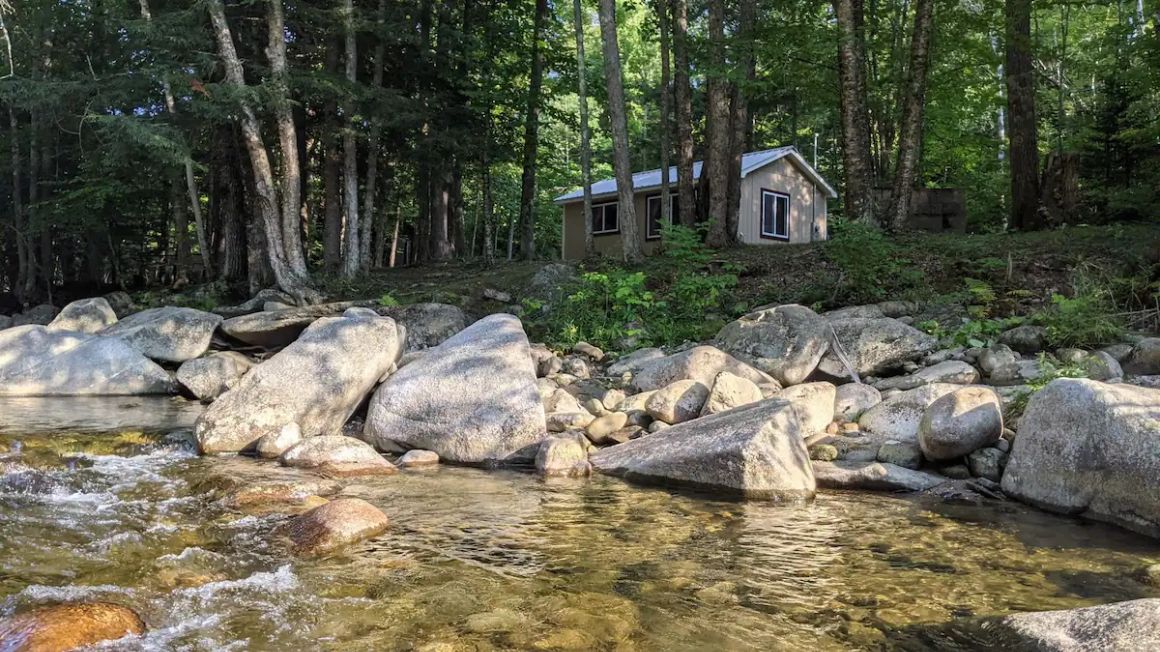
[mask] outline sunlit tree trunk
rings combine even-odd
[[[1031,47],[1031,0],[1006,0],[1006,72],[1010,169],[1011,173],[1011,227],[1018,230],[1038,229],[1040,223],[1039,213],[1038,138],[1035,105],[1035,77]]]
[[[705,243],[712,247],[725,247],[732,243],[735,237],[728,229],[729,192],[728,185],[729,167],[731,156],[731,130],[730,125],[728,84],[725,78],[724,0],[711,0],[708,4],[708,24],[710,59],[707,100],[708,149],[706,159],[709,205],[708,217],[711,221]]]
[[[737,35],[738,45],[737,50],[739,63],[743,68],[743,81],[731,85],[730,112],[732,117],[731,152],[728,186],[727,232],[735,239],[739,233],[741,180],[743,155],[750,148],[751,142],[750,117],[748,103],[746,96],[747,88],[756,78],[756,64],[754,34],[756,15],[756,0],[741,0]]]
[[[347,105],[344,117],[345,128],[343,133],[344,169],[345,247],[342,271],[345,278],[354,278],[361,268],[360,226],[358,186],[357,143],[353,118],[355,111],[354,103],[352,99]],[[346,63],[345,68],[347,81],[353,86],[357,83],[357,71],[358,65],[353,0],[345,0],[343,6]]]
[[[695,181],[693,177],[694,160],[692,116],[692,96],[689,72],[687,0],[663,0],[672,5],[673,21],[674,92],[676,108],[675,112],[677,139],[678,197],[679,223],[687,227],[694,227],[696,220]]]
[[[626,262],[634,263],[643,260],[643,254],[638,234],[634,199],[633,176],[628,146],[627,118],[618,43],[615,0],[600,0],[599,14],[603,45],[604,72],[608,96],[608,109],[613,140],[615,177],[617,181],[618,203],[618,220],[623,248],[623,257]]]
[[[839,31],[840,110],[842,129],[842,153],[845,176],[844,213],[848,219],[868,223],[874,222],[871,194],[872,188],[869,125],[865,71],[865,52],[862,13],[862,0],[832,0]]]
[[[671,17],[667,2],[657,2],[657,10],[660,33],[661,79],[660,158],[661,174],[660,221],[662,225],[671,216],[670,167],[671,147],[670,143],[671,127],[670,118],[672,99],[670,52],[670,27]]]

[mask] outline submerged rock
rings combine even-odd
[[[277,530],[277,534],[289,538],[293,552],[298,555],[312,557],[325,556],[355,543],[373,538],[386,531],[389,524],[388,518],[381,510],[364,500],[353,498],[344,498],[333,501],[304,513]]]
[[[99,297],[83,299],[69,303],[61,311],[47,326],[49,330],[59,330],[81,332],[95,334],[117,322],[117,315],[106,299]]]
[[[707,386],[711,385],[718,374],[727,371],[758,384],[772,381],[771,377],[755,368],[712,346],[699,346],[685,351],[654,360],[641,367],[633,378],[632,384],[640,391],[657,390],[680,380],[696,380]]]
[[[169,394],[176,392],[176,385],[166,371],[121,339],[66,331],[51,331],[42,326],[27,325],[0,331],[0,382],[0,395],[9,396],[110,395]]]
[[[674,426],[660,433],[594,452],[589,458],[594,468],[603,473],[645,483],[670,484],[739,495],[750,498],[783,500],[813,498],[815,483],[798,418],[788,402],[778,399],[768,399],[763,401]]]
[[[396,460],[396,466],[400,468],[413,468],[432,467],[438,465],[440,460],[438,455],[432,451],[414,449],[407,452]]]
[[[142,311],[129,315],[102,331],[102,335],[121,338],[152,359],[173,362],[183,362],[203,355],[208,349],[214,332],[222,321],[220,315],[189,308],[167,306]]]
[[[248,372],[237,385],[210,405],[196,423],[195,432],[201,450],[206,453],[236,452],[247,449],[264,436],[278,433],[286,424],[296,423],[304,437],[337,433],[374,386],[388,371],[398,358],[400,339],[396,324],[389,318],[350,310],[345,316],[320,319],[306,330],[296,342]]]
[[[804,306],[791,304],[767,308],[752,312],[727,325],[717,334],[716,339],[722,349],[749,362],[784,385],[793,385],[803,382],[814,370],[830,346],[830,332],[827,320]]]
[[[362,438],[382,450],[418,448],[436,452],[443,460],[468,464],[531,461],[546,432],[545,416],[537,388],[535,370],[530,355],[530,346],[518,317],[498,313],[480,320],[423,355],[422,363],[405,366],[381,385],[372,397]]]
[[[370,445],[358,439],[340,435],[324,435],[306,439],[285,451],[279,458],[280,465],[291,467],[317,470],[325,475],[343,477],[366,475],[389,475],[397,472],[395,466],[385,459]]]
[[[882,491],[904,491],[911,492],[924,491],[945,482],[945,478],[930,473],[904,468],[890,463],[846,461],[814,462],[813,469],[819,487],[835,489],[860,489]]]
[[[0,649],[9,652],[63,652],[121,638],[130,635],[139,635],[145,633],[146,625],[138,614],[128,607],[106,602],[89,602],[54,605],[40,608],[0,620]]]
[[[1160,649],[1160,598],[1127,601],[1091,607],[1064,610],[1013,614],[984,626],[989,630],[999,632],[1008,644],[1017,643],[1028,649],[1045,652],[1080,652],[1100,650],[1143,651]]]
[[[176,381],[193,397],[203,401],[212,401],[236,385],[244,375],[254,366],[254,362],[240,353],[227,351],[214,353],[207,356],[186,361],[176,371]]]
[[[541,442],[536,458],[535,464],[538,474],[545,476],[579,477],[588,476],[591,472],[591,467],[588,461],[588,446],[587,441],[580,441],[584,437],[566,436],[550,437]]]
[[[1044,509],[1106,521],[1155,537],[1160,537],[1160,390],[1080,379],[1056,379],[1031,398],[1024,413],[1002,481],[1004,493]]]

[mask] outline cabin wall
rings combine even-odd
[[[563,205],[564,218],[563,247],[563,259],[568,260],[584,259],[585,222],[583,216],[583,200]],[[645,240],[646,208],[646,196],[659,194],[659,190],[639,193],[634,196],[637,230],[642,242],[642,249],[647,256],[657,252],[660,247],[660,239]],[[612,234],[594,235],[594,243],[598,254],[613,258],[622,258],[623,252],[622,232]],[[610,199],[594,199],[593,204],[606,203]]]
[[[765,189],[788,194],[790,199],[789,243],[806,243],[827,238],[827,199],[823,190],[819,188],[794,165],[788,156],[750,173],[742,181],[738,240],[746,244],[778,244],[786,241],[761,237],[761,190]]]

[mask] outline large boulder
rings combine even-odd
[[[906,362],[916,360],[932,352],[937,347],[937,339],[895,319],[889,318],[847,318],[828,321],[850,364],[859,375],[879,375],[899,368]],[[846,379],[851,377],[848,370],[833,348],[818,363],[818,371],[835,378]]]
[[[404,354],[436,346],[467,327],[467,318],[461,309],[453,305],[437,303],[418,303],[401,306],[375,308],[378,313],[391,317],[406,328],[406,342],[404,348]]]
[[[848,383],[837,387],[836,392],[834,411],[834,417],[852,421],[857,420],[861,415],[881,402],[882,398],[879,390],[869,385],[858,383]]]
[[[436,452],[442,460],[467,464],[532,461],[539,443],[546,435],[546,425],[529,344],[519,319],[509,314],[497,314],[481,319],[441,344],[424,352],[421,363],[404,366],[378,389],[371,400],[363,438],[381,450],[420,448]]]
[[[999,342],[1006,345],[1015,351],[1026,354],[1033,354],[1043,350],[1047,335],[1047,329],[1041,326],[1025,324],[1010,329],[1001,333],[998,338]]]
[[[61,311],[48,325],[48,329],[92,333],[97,333],[117,322],[117,315],[106,299],[98,297],[94,298],[83,299],[69,303]]]
[[[697,418],[700,414],[710,394],[710,388],[697,380],[680,380],[654,392],[645,405],[646,411],[655,419],[671,424],[677,424]]]
[[[283,466],[317,470],[326,475],[346,477],[360,475],[389,475],[397,472],[395,466],[385,459],[367,443],[355,438],[341,435],[324,435],[308,438],[288,449],[280,456],[279,461]]]
[[[880,381],[874,386],[881,391],[892,389],[907,390],[931,383],[949,383],[967,385],[978,383],[980,379],[980,373],[971,365],[963,361],[947,360],[919,370],[911,375],[887,378]]]
[[[998,441],[1003,431],[1002,405],[998,394],[988,387],[967,386],[940,397],[927,408],[920,423],[918,435],[918,442],[926,458],[933,461],[943,461],[957,459]]]
[[[117,337],[124,340],[152,359],[173,362],[183,362],[203,355],[208,349],[215,330],[222,321],[221,315],[188,308],[167,306],[143,311],[129,315],[102,331],[102,335]]]
[[[773,381],[769,375],[712,346],[699,346],[688,350],[651,361],[639,369],[633,377],[632,384],[640,391],[657,390],[679,380],[696,380],[707,386],[711,386],[718,374],[727,371],[757,384]]]
[[[7,652],[61,652],[92,646],[131,635],[139,635],[145,632],[146,626],[138,614],[128,607],[106,602],[89,602],[59,604],[40,608],[0,620],[0,650]]]
[[[218,352],[182,363],[176,373],[176,380],[184,390],[197,399],[204,401],[212,401],[236,385],[245,374],[254,366],[254,362],[242,354],[235,352]]]
[[[1123,366],[1126,372],[1137,375],[1155,375],[1160,374],[1160,338],[1143,338],[1133,346]]]
[[[326,556],[348,546],[377,536],[385,531],[389,524],[388,517],[378,508],[364,500],[356,498],[342,498],[317,507],[295,518],[278,530],[277,534],[289,538],[291,550],[298,555],[310,557]]]
[[[1032,397],[1025,410],[1002,481],[1003,490],[1011,496],[1044,509],[1106,521],[1160,538],[1160,390],[1080,379],[1056,379]]]
[[[814,382],[785,388],[780,392],[779,397],[790,402],[798,414],[805,437],[825,430],[833,420],[835,412],[836,396],[836,389],[833,384],[826,382]]]
[[[716,341],[722,349],[752,364],[757,368],[769,374],[784,386],[802,383],[814,370],[830,346],[830,332],[827,320],[804,306],[791,304],[756,310],[726,325],[716,336]]]
[[[751,381],[728,372],[721,372],[715,379],[710,394],[701,411],[701,416],[706,416],[756,402],[764,398],[761,389]]]
[[[1075,609],[1014,614],[984,625],[985,629],[995,634],[1007,649],[1026,649],[1041,652],[1133,651],[1142,652],[1160,649],[1160,599],[1153,598],[1128,601]]]
[[[810,498],[815,494],[815,483],[798,417],[788,402],[778,399],[768,399],[762,401],[667,428],[660,433],[594,452],[590,458],[593,467],[603,473],[645,483],[670,484],[757,498],[778,500]]]
[[[342,316],[316,320],[294,343],[248,372],[235,387],[212,403],[197,421],[195,431],[201,451],[208,453],[236,452],[247,449],[263,436],[279,433],[287,424],[296,423],[304,437],[337,433],[378,381],[386,375],[398,359],[401,337],[393,320],[353,308]]]
[[[42,326],[28,325],[0,330],[0,395],[15,396],[168,394],[176,392],[176,385],[165,370],[120,339],[67,331],[51,331]]]
[[[221,330],[227,335],[246,344],[272,349],[283,347],[295,341],[304,330],[315,321],[324,317],[340,315],[347,309],[361,305],[355,302],[337,302],[317,305],[256,312],[226,319],[221,324]]]
[[[862,430],[868,431],[885,438],[901,441],[916,441],[920,423],[928,406],[941,397],[964,387],[954,384],[934,383],[891,396],[865,412],[858,418],[858,423]]]
[[[634,351],[619,358],[612,364],[608,366],[607,371],[608,375],[615,378],[621,376],[626,373],[634,374],[650,363],[665,357],[664,352],[658,348],[645,348]]]

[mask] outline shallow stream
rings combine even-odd
[[[66,600],[107,600],[133,607],[151,627],[148,635],[103,646],[112,650],[477,650],[510,649],[641,650],[728,650],[963,649],[992,645],[977,625],[980,617],[1160,596],[1160,590],[1143,582],[1141,570],[1160,561],[1157,542],[1107,526],[1052,516],[1010,502],[971,506],[879,494],[824,492],[811,504],[740,503],[632,486],[615,479],[548,481],[517,471],[487,471],[450,467],[347,482],[342,494],[368,499],[392,518],[388,533],[341,556],[319,561],[292,560],[270,541],[269,533],[286,515],[227,512],[207,499],[206,488],[222,482],[301,476],[276,465],[242,458],[198,458],[189,431],[199,407],[178,399],[0,399],[0,616]]]

